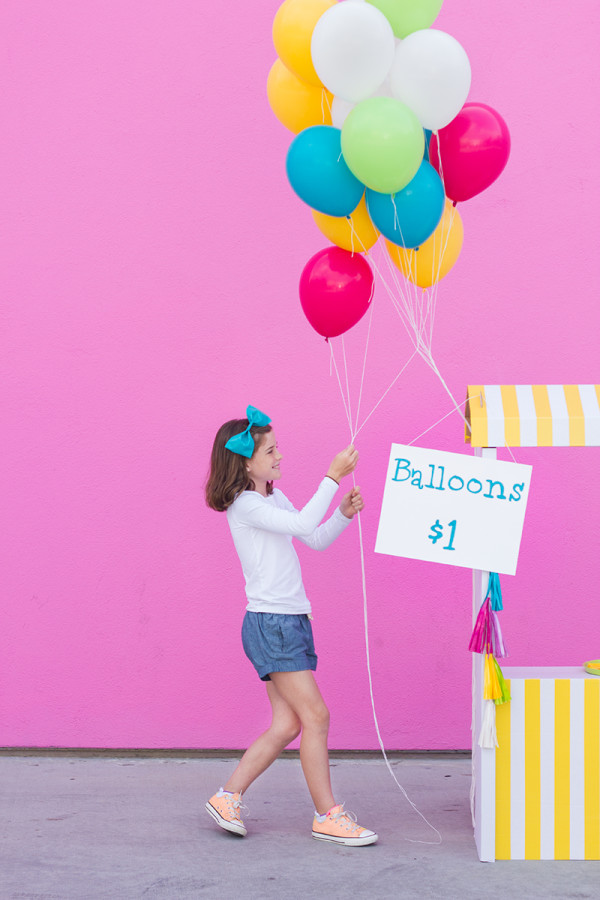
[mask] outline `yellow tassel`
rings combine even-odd
[[[502,698],[502,690],[494,662],[494,658],[492,654],[486,654],[484,666],[484,685],[483,696],[485,700],[494,700]]]

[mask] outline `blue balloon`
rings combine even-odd
[[[408,248],[417,248],[434,232],[442,216],[445,200],[443,184],[437,172],[428,162],[423,161],[414,177],[405,188],[393,195],[379,193],[370,189],[366,189],[366,200],[369,214],[374,224],[387,239],[396,244]]]
[[[352,173],[343,159],[341,149],[341,131],[331,126],[319,125],[302,130],[295,138],[289,148],[286,161],[287,176],[293,189],[301,199],[312,208],[327,215],[340,217],[351,214],[360,202],[364,191],[364,186]]]

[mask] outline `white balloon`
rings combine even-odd
[[[393,95],[412,109],[419,119],[423,127],[434,131],[442,128],[455,118],[467,98],[471,81],[471,69],[468,57],[462,45],[447,33],[434,29],[423,29],[410,34],[397,45],[389,79]]]
[[[345,0],[326,10],[317,22],[312,35],[311,50],[313,64],[322,83],[337,97],[356,103],[369,97],[383,84],[394,58],[395,41],[391,25],[383,14],[376,7],[358,0]]]

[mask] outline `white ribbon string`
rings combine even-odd
[[[380,731],[375,705],[370,657],[368,618],[368,606],[364,546],[361,514],[357,513],[363,599],[363,611],[365,639],[366,662],[373,719],[378,741],[386,766],[397,786],[411,807],[434,832],[439,840],[433,841],[426,841],[410,838],[405,838],[408,842],[427,844],[442,844],[442,836],[438,830],[424,815],[417,807],[395,775],[388,758]],[[331,358],[336,374],[344,407],[346,414],[352,443],[358,431],[353,434],[352,418],[350,412],[349,382],[346,357],[344,348],[344,362],[348,395],[345,396],[331,341],[329,341],[331,348]],[[356,481],[353,473],[353,482],[356,487]],[[392,384],[396,381],[401,373],[400,372]]]

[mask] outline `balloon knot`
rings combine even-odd
[[[457,205],[457,201],[455,201],[457,200],[453,201],[453,207],[455,208]]]

